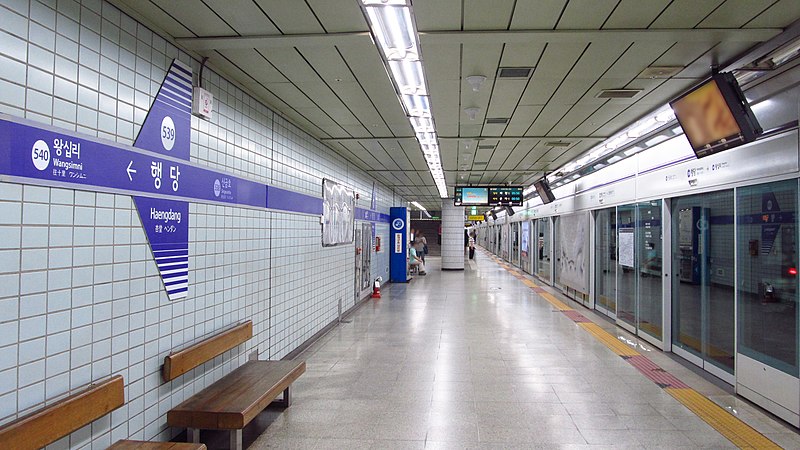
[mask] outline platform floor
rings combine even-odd
[[[380,300],[370,301],[317,342],[300,357],[307,359],[307,373],[295,383],[292,407],[284,411],[269,409],[260,416],[254,429],[245,431],[245,444],[252,448],[354,449],[367,448],[701,448],[736,448],[735,444],[676,399],[603,342],[545,298],[541,289],[532,289],[533,282],[520,279],[481,250],[465,271],[441,272],[437,258],[429,258],[429,275],[404,284],[389,285]],[[800,448],[799,433],[675,360],[633,337],[588,310],[560,298],[582,316],[598,323],[599,327],[693,388],[688,390],[723,406],[719,410],[737,422],[722,423],[741,423],[730,411],[752,426],[759,438],[766,438],[786,448]]]

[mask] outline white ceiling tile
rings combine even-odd
[[[666,8],[652,24],[650,28],[689,29],[696,26],[717,7],[725,1],[723,0],[673,0],[671,4]]]
[[[203,2],[207,5],[240,35],[246,36],[259,35],[267,35],[280,34],[279,30],[270,22],[268,18],[252,0],[206,0]]]
[[[417,27],[419,32],[441,30],[460,30],[462,26],[462,0],[437,0],[433,1],[420,1],[413,5],[413,9]]]
[[[557,29],[599,29],[616,6],[619,0],[570,0],[567,5],[557,25]]]
[[[463,30],[503,30],[508,28],[514,6],[516,0],[492,0],[489,8],[485,0],[463,0],[463,7],[464,19]]]
[[[234,34],[234,31],[227,25],[209,8],[205,4],[192,0],[151,0],[161,8],[198,36],[228,36]]]
[[[283,34],[291,34],[320,33],[324,31],[319,22],[305,2],[294,0],[254,0],[269,17]]]
[[[355,0],[307,0],[313,11],[313,12],[322,24],[327,32],[332,33],[341,32],[368,31],[368,26],[359,6],[359,2]]]
[[[671,2],[670,0],[650,0],[646,1],[638,0],[622,0],[616,7],[611,15],[603,26],[603,29],[640,29],[647,28]]]
[[[557,22],[568,1],[566,0],[517,0],[510,29],[551,29],[555,28]]]

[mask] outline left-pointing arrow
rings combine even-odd
[[[130,181],[132,181],[132,174],[137,172],[136,170],[132,168],[132,165],[133,161],[130,161],[129,165],[127,167],[126,171]]]

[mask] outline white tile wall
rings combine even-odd
[[[168,302],[132,200],[127,196],[5,183],[0,183],[0,423],[4,423],[97,380],[117,373],[125,376],[127,405],[55,443],[48,448],[104,448],[120,438],[168,439],[181,430],[167,429],[164,416],[170,408],[237,367],[257,348],[262,359],[283,357],[336,318],[339,298],[353,304],[354,246],[321,248],[319,218],[265,210],[198,204],[190,204],[190,291],[186,301]],[[0,0],[0,112],[128,144],[133,142],[173,57],[199,68],[199,64],[168,42],[103,0]],[[357,206],[368,207],[374,179],[213,71],[205,70],[203,85],[215,95],[215,112],[210,122],[193,118],[191,161],[264,183],[320,197],[322,177],[328,177],[352,187],[362,195]],[[163,384],[158,370],[165,354],[247,318],[253,320],[255,338],[169,383]],[[377,186],[377,208],[388,215],[388,208],[401,202],[387,188]],[[388,274],[388,252],[373,256],[373,277]],[[388,243],[388,224],[378,224],[379,235]]]
[[[465,254],[464,243],[464,227],[465,211],[463,206],[454,206],[452,200],[444,199],[442,203],[442,269],[464,269],[464,258]]]

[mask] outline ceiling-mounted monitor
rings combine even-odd
[[[489,197],[489,192],[488,187],[463,187],[457,186],[455,189],[454,202],[455,206],[484,206],[488,205]]]
[[[719,73],[712,76],[709,80],[672,101],[670,104],[697,157],[701,158],[755,140],[762,130],[736,80],[732,73]]]
[[[554,201],[555,197],[547,182],[546,177],[543,177],[534,183],[534,187],[539,196],[544,204],[550,203]]]
[[[523,206],[523,188],[516,186],[456,186],[454,192],[454,206]]]

